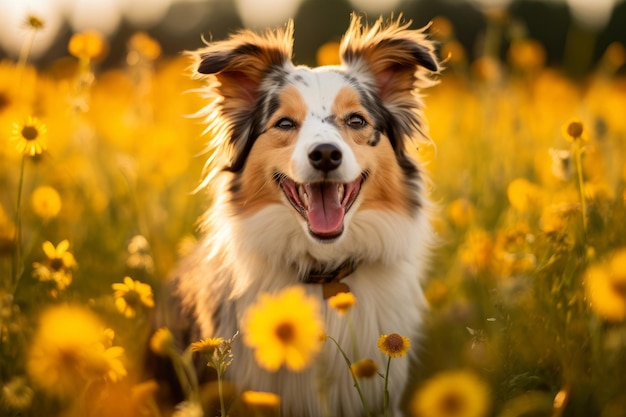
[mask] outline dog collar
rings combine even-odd
[[[353,273],[356,268],[356,263],[352,260],[347,260],[332,271],[318,270],[312,270],[304,277],[303,282],[307,284],[322,284],[323,299],[327,299],[341,292],[349,292],[350,288],[345,283],[339,282],[344,278]]]

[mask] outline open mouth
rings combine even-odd
[[[327,182],[327,181],[303,184],[299,184],[283,174],[276,173],[275,178],[289,201],[308,223],[310,233],[317,238],[323,240],[334,239],[342,234],[344,226],[344,218],[359,194],[362,182],[366,177],[365,173],[350,183]]]

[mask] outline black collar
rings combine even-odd
[[[338,282],[342,279],[353,273],[357,267],[357,263],[353,259],[348,259],[333,270],[327,271],[324,269],[314,269],[309,271],[304,277],[302,281],[308,284],[326,284],[334,282]]]

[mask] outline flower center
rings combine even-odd
[[[27,125],[22,128],[21,133],[22,137],[27,140],[36,140],[39,134],[38,130],[33,126]]]
[[[54,258],[50,260],[50,267],[55,271],[59,271],[64,267],[63,260],[60,258]]]
[[[132,290],[127,292],[124,296],[124,298],[127,304],[133,308],[138,306],[141,304],[141,300],[140,296],[136,291]]]
[[[393,333],[389,335],[388,335],[385,342],[388,351],[393,353],[401,351],[404,345],[404,342],[402,338],[399,334]]]
[[[567,129],[567,133],[573,138],[578,138],[582,135],[583,131],[583,127],[582,123],[578,122],[572,122],[568,125]]]
[[[454,416],[459,415],[463,409],[465,400],[460,396],[453,392],[448,392],[450,393],[445,394],[441,400],[441,408],[444,416]]]
[[[279,340],[284,343],[287,343],[293,340],[295,336],[295,329],[292,323],[285,322],[278,325],[275,330],[275,333]]]

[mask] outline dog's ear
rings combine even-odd
[[[227,153],[226,169],[233,171],[240,171],[255,138],[262,130],[259,107],[264,104],[259,102],[263,95],[263,88],[267,89],[276,88],[276,80],[282,79],[281,75],[291,63],[293,43],[293,22],[289,21],[284,28],[272,30],[259,34],[249,30],[243,30],[225,40],[209,43],[205,47],[190,53],[194,61],[192,65],[193,77],[207,80],[207,87],[201,90],[208,101],[207,105],[196,116],[206,116],[207,131],[212,130],[214,134],[210,147],[223,147]]]
[[[406,151],[405,138],[415,138],[417,133],[427,137],[422,125],[421,109],[423,105],[418,90],[436,83],[430,76],[439,72],[439,64],[435,56],[433,43],[427,39],[423,29],[419,30],[409,30],[411,22],[403,23],[401,17],[385,22],[381,17],[371,26],[363,24],[360,16],[353,14],[350,25],[341,42],[340,51],[341,60],[348,73],[368,87],[369,96],[373,98],[381,112],[380,128],[389,138],[399,158],[404,160]]]
[[[255,102],[260,84],[266,75],[274,68],[278,69],[290,62],[293,48],[293,22],[289,21],[284,28],[268,31],[262,35],[249,30],[243,30],[225,40],[207,44],[207,46],[191,53],[195,57],[194,70],[196,76],[215,76],[219,82],[218,91],[230,105],[248,107]]]
[[[350,68],[352,73],[372,75],[381,99],[386,103],[392,101],[397,94],[405,94],[417,88],[416,82],[419,78],[418,74],[425,71],[435,73],[439,71],[439,65],[435,56],[433,44],[426,37],[423,30],[409,30],[411,22],[403,23],[401,18],[387,22],[380,18],[370,27],[362,24],[362,18],[353,13],[350,25],[341,43],[340,53],[343,64]]]

